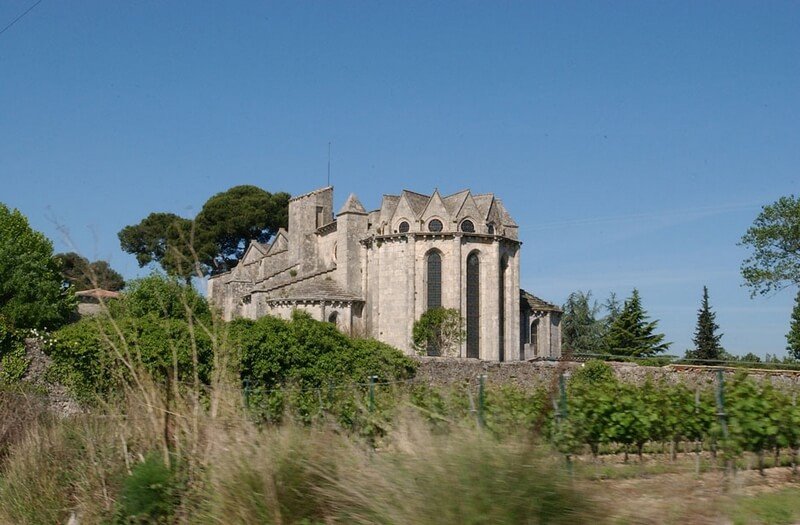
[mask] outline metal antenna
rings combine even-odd
[[[327,175],[327,186],[330,186],[330,178],[331,158],[331,143],[329,140],[328,145],[328,154]]]

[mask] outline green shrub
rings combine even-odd
[[[212,370],[213,352],[211,335],[199,325],[209,326],[211,322],[210,312],[205,301],[195,290],[172,279],[156,275],[130,283],[131,290],[124,298],[109,305],[109,311],[97,316],[85,318],[54,333],[54,342],[47,351],[54,362],[48,374],[50,379],[64,384],[79,400],[88,401],[100,396],[107,397],[117,394],[120,386],[130,379],[130,366],[146,370],[158,383],[164,383],[168,378],[191,383],[195,373],[195,351],[197,359],[197,374],[202,382],[207,382]]]
[[[19,382],[24,376],[26,372],[30,361],[27,357],[23,340],[19,335],[1,315],[0,318],[0,384],[14,384]]]
[[[172,471],[165,465],[161,456],[151,452],[144,461],[138,464],[131,470],[131,474],[124,479],[120,493],[120,507],[118,515],[122,523],[166,523],[173,512],[178,500],[175,479]]]
[[[374,340],[349,338],[330,323],[316,321],[306,314],[295,311],[291,322],[268,316],[255,321],[240,319],[231,323],[231,338],[240,355],[241,377],[252,385],[265,388],[293,385],[305,388],[327,388],[331,382],[337,386],[352,383],[365,383],[369,376],[376,375],[380,382],[411,378],[417,366],[415,362],[393,347]]]

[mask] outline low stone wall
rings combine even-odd
[[[584,364],[577,362],[533,361],[521,362],[488,362],[471,359],[457,359],[426,357],[418,357],[419,366],[415,378],[416,382],[433,385],[453,385],[477,383],[479,374],[486,374],[486,385],[513,385],[525,388],[532,388],[540,386],[554,386],[559,373],[563,370],[567,375]],[[656,381],[681,382],[696,386],[716,384],[717,367],[669,365],[664,367],[642,366],[632,363],[609,362],[619,379],[639,384],[649,379]],[[777,386],[800,386],[800,371],[747,369],[748,374],[757,379],[772,381]],[[724,368],[725,377],[729,379],[742,368]]]

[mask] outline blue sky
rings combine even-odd
[[[800,158],[800,4],[796,2],[160,2],[44,1],[0,37],[0,201],[25,212],[33,226],[51,237],[58,252],[69,249],[65,233],[77,249],[91,258],[106,258],[128,278],[148,273],[119,248],[116,232],[156,210],[193,216],[209,196],[237,184],[255,184],[269,190],[302,193],[325,184],[328,142],[332,142],[332,176],[338,206],[354,191],[368,208],[378,207],[381,195],[402,190],[496,192],[521,226],[523,287],[558,304],[573,290],[590,290],[602,302],[612,290],[624,298],[638,286],[645,306],[680,354],[690,345],[703,284],[707,284],[728,351],[783,354],[794,288],[768,298],[750,299],[737,270],[746,251],[736,244],[763,205],[796,191]],[[29,7],[32,1],[0,1],[0,28]]]

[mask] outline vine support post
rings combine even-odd
[[[701,463],[701,449],[699,440],[695,439],[695,472],[696,476],[700,477]],[[694,409],[695,417],[695,421],[697,421],[699,417],[700,411],[700,391],[699,387],[695,389]]]
[[[484,428],[485,424],[485,418],[484,414],[485,406],[485,381],[486,375],[482,373],[479,377],[479,384],[478,407],[478,421],[480,428]]]
[[[727,444],[728,438],[727,415],[725,411],[724,386],[724,372],[722,368],[718,368],[717,371],[717,380],[716,395],[717,415],[722,432],[723,444]],[[726,472],[731,470],[732,465],[730,457],[726,457]]]
[[[566,379],[563,369],[559,373],[559,395],[556,413],[557,422],[558,426],[563,428],[564,425],[568,416],[568,405],[566,389]],[[571,477],[572,474],[572,463],[570,454],[566,451],[565,456],[566,466]]]
[[[369,411],[374,413],[375,407],[375,383],[378,376],[372,375],[369,378]]]
[[[250,393],[251,395],[250,388],[251,390],[250,383],[250,379],[245,377],[244,382],[244,388],[243,397],[245,408],[249,410],[250,406]]]

